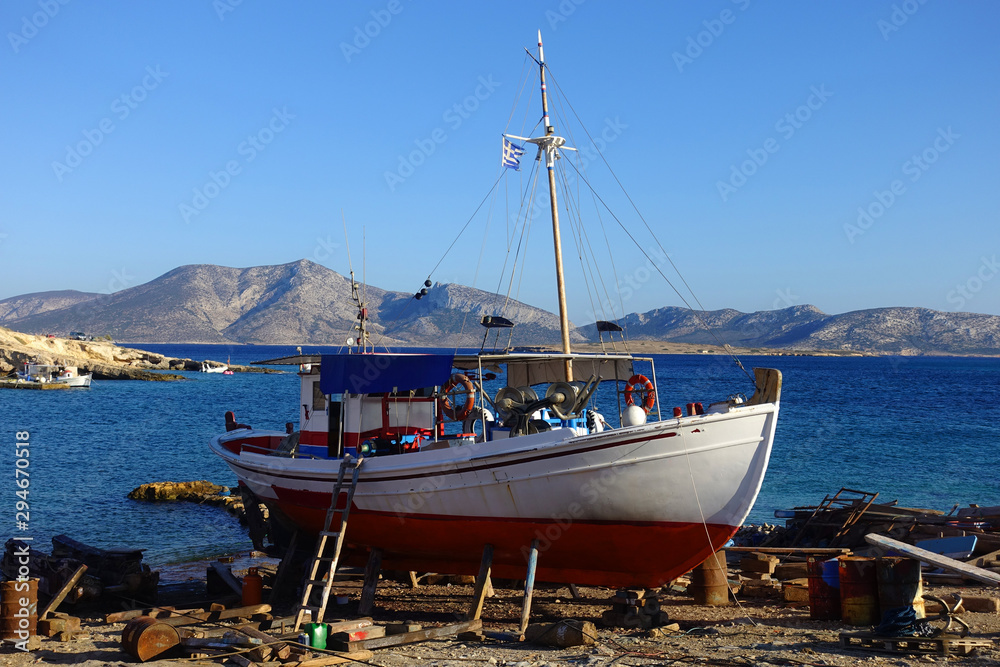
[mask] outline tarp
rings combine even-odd
[[[320,387],[324,394],[355,393],[379,393],[403,391],[446,384],[452,371],[454,355],[414,354],[353,354],[349,355],[321,355]]]

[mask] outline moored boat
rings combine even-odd
[[[77,367],[52,364],[44,364],[36,362],[26,362],[22,371],[17,373],[18,379],[28,382],[60,384],[72,387],[90,387],[92,379],[92,373],[80,374]]]

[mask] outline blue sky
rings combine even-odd
[[[0,119],[0,297],[56,289],[108,292],[146,282],[181,264],[208,263],[242,267],[311,259],[346,275],[348,266],[341,211],[347,220],[355,269],[380,288],[416,290],[499,176],[500,132],[528,131],[539,115],[537,90],[518,91],[540,28],[551,75],[592,136],[605,135],[604,154],[660,241],[706,308],[767,309],[810,303],[829,313],[895,305],[1000,314],[1000,232],[1000,128],[1000,6],[987,2],[893,1],[806,3],[719,0],[697,3],[575,1],[471,3],[395,0],[343,3],[207,0],[152,3],[6,0],[0,7]],[[584,218],[591,242],[615,248],[615,265],[602,271],[608,289],[620,284],[626,313],[681,303],[603,211],[604,232],[586,222],[593,202]],[[478,265],[485,210],[431,279],[492,288],[504,257],[503,241],[492,236]],[[545,225],[532,228],[533,246],[518,297],[536,306],[556,310]],[[570,235],[565,231],[571,319],[583,324],[593,319]],[[612,180],[593,181],[645,247],[654,247]],[[579,125],[557,118],[557,130],[584,142]],[[502,203],[493,202],[492,231],[503,227]],[[530,172],[508,173],[511,187]]]

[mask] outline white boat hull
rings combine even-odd
[[[546,581],[617,586],[659,586],[687,571],[722,546],[745,520],[759,491],[769,458],[777,415],[777,403],[733,407],[724,411],[574,437],[568,428],[479,444],[366,459],[358,482],[347,536],[348,562],[362,562],[367,548],[382,548],[384,567],[426,571],[475,573],[484,543],[493,544],[496,576],[523,578],[527,551],[534,539],[539,541],[538,578]],[[322,528],[340,461],[280,457],[241,448],[243,444],[273,442],[283,434],[242,431],[217,437],[211,445],[252,492],[299,527],[314,533]]]

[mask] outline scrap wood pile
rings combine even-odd
[[[160,575],[143,562],[142,549],[122,549],[104,550],[81,543],[64,535],[52,537],[53,548],[50,555],[29,546],[25,542],[11,539],[6,542],[4,554],[0,560],[0,569],[7,580],[14,580],[23,574],[21,568],[27,565],[30,577],[38,579],[38,591],[42,596],[51,598],[68,586],[62,601],[75,603],[99,600],[107,594],[119,594],[154,599]]]
[[[377,624],[370,618],[309,624],[303,628],[309,632],[294,632],[295,616],[272,618],[270,605],[264,604],[211,610],[157,608],[116,613],[106,616],[107,623],[127,621],[121,639],[123,650],[140,662],[170,658],[187,657],[228,661],[245,666],[266,662],[277,662],[294,667],[317,667],[369,659],[374,649],[401,645],[478,631],[481,626],[479,619],[441,627],[425,628],[411,623]]]
[[[878,534],[955,558],[995,572],[1000,571],[1000,507],[981,507],[975,504],[961,509],[957,505],[948,513],[931,509],[902,507],[895,503],[876,503],[879,494],[843,488],[835,494],[826,496],[818,505],[776,512],[776,516],[786,519],[785,526],[747,527],[738,532],[735,541],[738,546],[839,548],[856,550],[869,548],[866,535]],[[941,583],[961,583],[961,576],[940,575]]]

